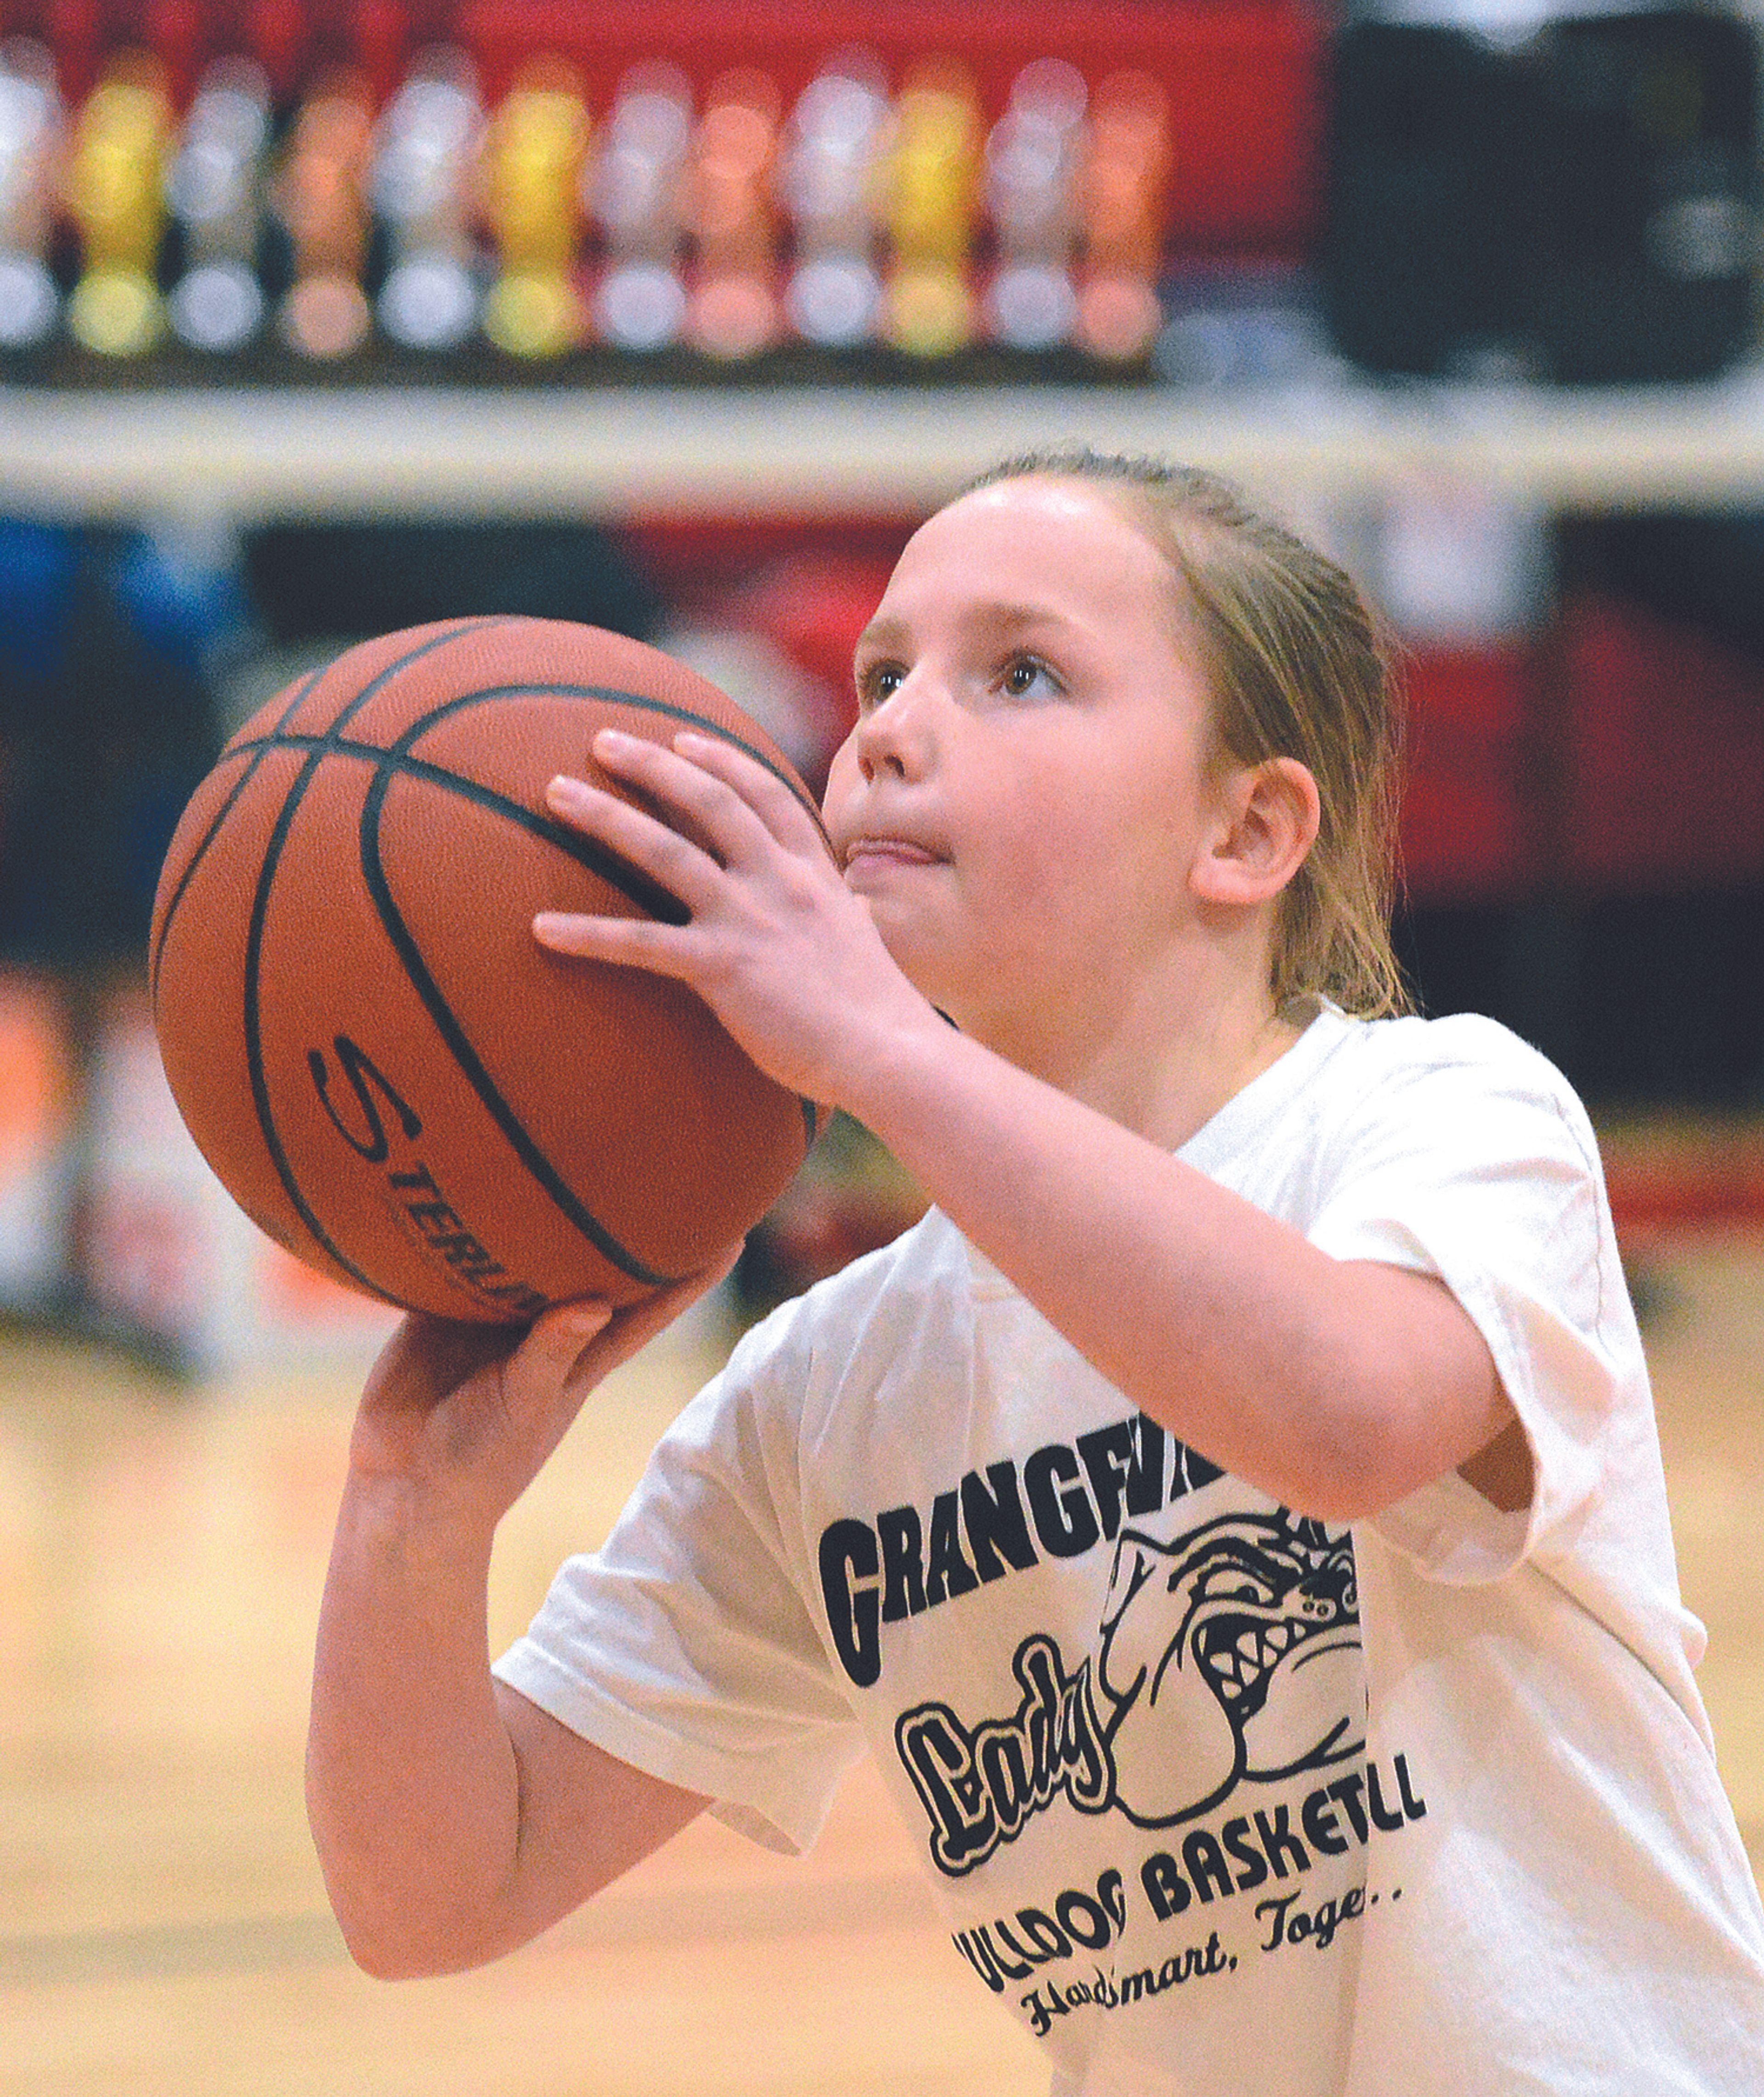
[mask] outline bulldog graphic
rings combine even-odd
[[[1105,1723],[1116,1775],[1115,1803],[1137,1824],[1157,1828],[1184,1821],[1216,1806],[1241,1780],[1268,1780],[1358,1756],[1364,1748],[1364,1710],[1355,1563],[1348,1534],[1331,1539],[1321,1523],[1281,1511],[1275,1516],[1224,1515],[1167,1543],[1129,1528],[1119,1537],[1104,1609],[1099,1683],[1114,1707]]]

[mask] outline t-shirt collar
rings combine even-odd
[[[1224,1103],[1175,1154],[1181,1161],[1211,1175],[1268,1123],[1310,1081],[1356,1023],[1331,1001],[1318,998],[1314,1013],[1298,1037],[1287,1050]]]

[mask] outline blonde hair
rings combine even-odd
[[[1183,584],[1184,622],[1197,640],[1216,703],[1215,729],[1220,756],[1250,766],[1280,755],[1302,762],[1315,777],[1321,804],[1320,829],[1309,856],[1280,897],[1271,961],[1271,988],[1277,1007],[1307,995],[1321,995],[1362,1018],[1405,1012],[1412,1004],[1391,945],[1390,921],[1395,887],[1395,816],[1403,717],[1391,641],[1346,571],[1272,518],[1255,510],[1228,480],[1203,470],[1075,447],[1034,450],[1000,462],[969,484],[964,494],[1020,477],[1075,479],[1118,491]]]

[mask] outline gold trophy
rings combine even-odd
[[[896,107],[895,137],[883,179],[883,214],[892,260],[884,286],[882,331],[888,341],[910,357],[929,361],[950,356],[969,344],[975,329],[974,300],[970,285],[970,261],[978,207],[980,120],[975,89],[964,69],[946,59],[922,61],[908,76]]]
[[[485,300],[482,324],[485,335],[509,355],[534,361],[555,357],[575,348],[582,338],[585,320],[574,278],[583,222],[579,186],[591,135],[591,121],[577,72],[562,60],[541,57],[524,67],[497,107],[485,134],[480,169],[480,206],[496,244],[499,271]]]
[[[82,239],[82,268],[67,309],[69,331],[81,346],[99,356],[126,359],[151,348],[164,331],[164,310],[155,275],[164,217],[162,181],[174,123],[164,68],[148,54],[129,50],[113,57],[77,112],[65,173],[67,204]]]

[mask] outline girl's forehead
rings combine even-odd
[[[1136,596],[1149,587],[1163,597],[1171,580],[1168,560],[1114,493],[1078,480],[1037,475],[1005,480],[962,495],[929,519],[909,541],[894,573],[898,584],[930,584],[958,591],[982,589],[1002,575],[1087,595]]]
[[[1039,514],[1053,522],[1079,524],[1115,513],[1097,486],[1078,479],[1035,475],[1011,478],[969,493],[946,507],[950,511],[970,504],[977,511],[1005,514]]]
[[[935,514],[924,529],[950,525],[974,529],[1053,530],[1084,536],[1099,532],[1110,538],[1123,531],[1136,532],[1133,522],[1112,489],[1077,478],[1037,474],[1010,478],[963,494]]]

